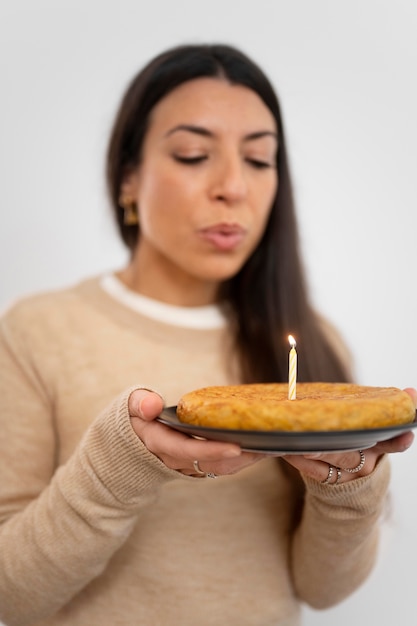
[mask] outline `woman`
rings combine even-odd
[[[156,421],[165,403],[174,406],[183,393],[205,385],[286,380],[288,331],[299,339],[299,380],[349,380],[349,365],[337,335],[313,312],[308,301],[297,248],[297,236],[282,122],[275,94],[262,71],[241,52],[226,46],[184,46],[167,51],[150,62],[134,79],[121,103],[111,136],[107,165],[109,190],[122,237],[131,250],[131,262],[117,274],[90,279],[73,288],[22,300],[2,319],[0,349],[2,439],[0,445],[0,618],[10,625],[165,624],[299,625],[302,601],[323,609],[343,599],[365,580],[375,558],[379,520],[390,476],[386,453],[404,450],[413,442],[411,432],[368,450],[364,460],[357,452],[276,458],[241,450],[236,444],[192,439]],[[330,466],[357,470],[340,472],[335,482]]]

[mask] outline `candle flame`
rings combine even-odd
[[[296,346],[296,341],[292,335],[289,335],[288,338],[288,340],[292,348],[295,348]]]

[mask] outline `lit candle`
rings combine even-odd
[[[291,349],[289,353],[289,375],[288,400],[296,400],[296,390],[297,368],[297,361],[296,342],[292,335],[288,335],[288,339],[291,346]]]

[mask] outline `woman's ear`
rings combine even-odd
[[[133,170],[125,175],[120,188],[120,193],[119,197],[129,199],[130,202],[137,202],[138,193],[139,189],[139,175],[137,170]]]
[[[137,172],[131,172],[130,174],[126,175],[122,183],[118,202],[124,211],[124,224],[127,226],[135,226],[139,223],[138,208],[138,179]]]

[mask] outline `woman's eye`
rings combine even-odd
[[[174,159],[179,162],[182,163],[192,165],[200,163],[207,159],[207,156],[203,155],[189,157],[178,155],[174,155]]]
[[[259,159],[249,158],[247,158],[247,162],[257,169],[263,169],[270,168],[274,167],[274,165],[268,161],[264,161]]]

